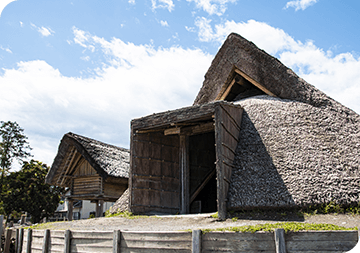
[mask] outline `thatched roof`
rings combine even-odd
[[[360,116],[350,109],[342,105],[297,76],[293,71],[285,66],[279,61],[239,35],[231,33],[216,56],[205,76],[205,80],[201,89],[195,100],[194,105],[204,104],[227,96],[222,96],[235,78],[244,78],[247,82],[256,86],[259,93],[236,98],[236,94],[228,95],[234,103],[241,105],[244,109],[240,134],[228,196],[228,207],[232,209],[259,207],[279,207],[325,203],[331,201],[346,204],[360,201]]]
[[[58,184],[60,178],[66,174],[71,161],[76,159],[72,159],[74,152],[80,153],[83,158],[94,168],[99,175],[105,179],[109,177],[118,178],[129,178],[129,150],[111,145],[98,141],[79,135],[69,132],[63,137],[59,146],[58,151],[50,170],[46,178],[46,182],[50,184]]]
[[[360,124],[354,124],[349,116],[336,112],[330,107],[320,108],[296,101],[276,98],[264,95],[244,99],[236,102],[244,108],[240,136],[235,158],[229,194],[229,208],[263,207],[285,207],[327,203],[331,201],[343,204],[355,203],[360,201]]]

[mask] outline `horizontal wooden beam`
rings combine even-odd
[[[164,130],[164,135],[169,135],[180,134],[181,130],[181,128],[179,127],[173,127],[175,128],[171,128]]]

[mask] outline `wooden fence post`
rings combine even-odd
[[[12,234],[12,229],[7,229],[5,234],[5,238],[4,253],[9,253],[10,251],[11,240]]]
[[[113,253],[120,253],[121,251],[121,231],[119,230],[114,230],[113,239]]]
[[[19,239],[19,229],[14,230],[16,231],[15,242],[15,252],[18,253],[18,249]]]
[[[44,234],[43,243],[42,253],[47,253],[49,252],[49,248],[50,234],[50,230],[48,229],[46,229]]]
[[[192,253],[201,253],[201,235],[202,231],[200,230],[193,230],[192,233]]]
[[[0,215],[0,247],[2,244],[2,235],[3,231],[4,227],[3,229],[3,224],[4,216],[2,215]]]
[[[3,229],[3,224],[4,216],[2,215],[0,215],[0,235],[2,235]]]
[[[32,241],[32,229],[28,228],[30,229],[28,229],[27,238],[26,253],[31,253]]]
[[[276,249],[276,253],[286,253],[285,240],[285,236],[284,229],[275,229],[274,236]]]
[[[65,232],[64,239],[64,253],[70,253],[71,251],[71,232],[70,230],[66,230]]]
[[[19,233],[18,239],[16,243],[17,243],[17,253],[21,253],[22,251],[23,241],[24,229],[22,228],[20,228]]]

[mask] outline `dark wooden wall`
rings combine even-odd
[[[179,135],[164,136],[162,132],[151,132],[143,134],[136,134],[132,136],[132,144],[131,173],[130,177],[131,183],[131,208],[132,212],[137,213],[158,212],[163,213],[175,213],[179,212],[180,204],[179,152]]]

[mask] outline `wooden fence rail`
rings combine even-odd
[[[230,232],[209,232],[203,234],[201,230],[194,230],[191,232],[176,232],[172,231],[168,232],[136,232],[116,230],[112,232],[92,231],[59,231],[23,229],[6,229],[5,249],[4,253],[9,253],[10,238],[16,238],[15,249],[15,253],[36,253],[61,252],[65,253],[74,252],[112,252],[116,253],[139,252],[162,252],[166,253],[171,252],[192,252],[197,253],[204,252],[241,252],[290,253],[300,252],[305,253],[346,252],[355,247],[359,238],[359,231],[316,231],[294,232],[284,233],[284,229],[277,229],[272,232],[240,233]]]

